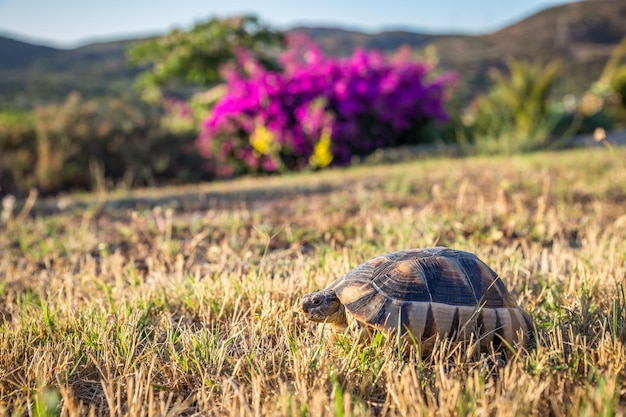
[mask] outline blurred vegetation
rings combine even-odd
[[[163,110],[155,106],[149,106],[112,99],[105,101],[85,100],[77,93],[71,93],[64,103],[37,107],[32,113],[0,112],[0,167],[2,175],[1,193],[23,194],[30,188],[35,188],[44,194],[80,189],[101,189],[115,187],[127,187],[196,181],[204,179],[201,161],[190,147],[196,137],[195,130],[175,130],[166,125]]]
[[[32,168],[35,164],[36,156],[34,151],[36,146],[36,136],[34,124],[34,116],[30,112],[17,110],[5,110],[0,113],[0,195],[10,192],[18,191],[18,188],[29,186],[30,179],[33,174]]]
[[[608,111],[611,118],[619,122],[626,122],[626,35],[614,50],[610,58],[607,62],[600,77],[586,94],[586,99],[592,102],[596,106],[586,110],[590,113],[598,109]]]
[[[132,46],[128,52],[129,61],[137,65],[149,64],[149,68],[138,76],[138,84],[143,90],[146,98],[154,100],[161,98],[161,88],[167,84],[176,81],[208,87],[221,81],[220,67],[227,63],[236,62],[235,57],[238,51],[242,49],[252,51],[259,62],[268,68],[277,68],[274,52],[282,46],[283,34],[260,22],[258,18],[253,16],[243,16],[226,19],[213,18],[206,22],[196,24],[191,30],[187,31],[177,29],[164,36],[150,39]]]
[[[494,85],[486,95],[478,96],[462,116],[463,130],[459,132],[459,139],[463,144],[471,146],[473,152],[490,154],[501,153],[510,154],[538,149],[547,145],[550,134],[555,124],[554,118],[548,113],[548,98],[561,69],[559,61],[551,61],[545,66],[538,62],[532,63],[525,61],[511,60],[508,65],[508,75],[495,68],[491,74]]]

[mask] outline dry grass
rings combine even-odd
[[[208,185],[171,190],[149,190],[131,195],[70,197],[62,211],[38,201],[29,217],[8,219],[0,234],[0,415],[104,415],[317,416],[498,415],[610,416],[626,414],[626,152],[622,151],[588,150],[499,159],[440,160]],[[440,244],[474,252],[502,275],[509,288],[544,331],[535,351],[511,353],[505,363],[493,354],[478,355],[468,347],[442,346],[433,357],[423,360],[400,355],[393,342],[379,336],[360,346],[342,338],[330,343],[297,311],[298,299],[306,292],[320,288],[371,256],[401,248],[430,246]]]

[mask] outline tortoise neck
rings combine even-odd
[[[328,321],[334,323],[337,328],[343,330],[347,327],[347,319],[345,306],[339,303],[337,310]],[[334,298],[337,296],[333,294]],[[339,302],[338,297],[337,300]]]

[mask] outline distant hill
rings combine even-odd
[[[567,92],[579,93],[585,91],[599,76],[614,48],[626,35],[626,0],[588,0],[549,8],[494,33],[476,36],[454,35],[429,35],[400,31],[391,31],[372,34],[329,28],[309,28],[303,27],[291,29],[306,33],[320,44],[327,52],[342,56],[357,48],[378,48],[389,52],[405,44],[421,51],[429,45],[436,49],[439,60],[439,69],[457,71],[462,79],[457,94],[460,101],[465,102],[477,92],[484,91],[490,82],[489,69],[493,67],[503,68],[508,58],[516,58],[545,61],[555,58],[562,60],[563,71],[560,83],[555,90],[558,95]]]
[[[597,80],[614,49],[626,35],[626,0],[588,0],[550,8],[499,31],[495,33],[479,37],[491,46],[481,50],[469,48],[465,49],[466,55],[459,53],[441,57],[453,68],[468,63],[468,56],[476,52],[476,58],[484,56],[486,62],[499,67],[504,59],[519,58],[547,60],[554,58],[561,59],[563,66],[563,77],[556,91],[578,93],[586,90],[593,81]],[[436,44],[441,52],[445,49],[443,44]],[[483,68],[477,73],[483,73]]]
[[[31,44],[6,37],[0,37],[0,104],[28,107],[36,104],[63,100],[68,93],[76,90],[88,97],[112,96],[123,96],[129,94],[134,78],[139,70],[126,63],[125,52],[127,47],[137,40],[92,44],[71,50],[57,49]]]
[[[304,33],[314,40],[322,47],[325,52],[335,56],[343,56],[350,55],[356,48],[371,49],[378,49],[384,51],[392,51],[404,45],[410,46],[414,48],[421,48],[439,40],[458,37],[453,35],[440,35],[424,34],[406,31],[386,31],[374,34],[369,34],[356,31],[344,30],[339,28],[307,27],[301,27],[291,28],[288,32],[299,32]]]
[[[558,57],[563,63],[564,71],[558,94],[568,91],[578,93],[584,91],[599,75],[612,50],[626,34],[626,0],[589,0],[559,6],[547,9],[494,33],[477,36],[447,34],[433,35],[401,31],[388,31],[372,34],[335,28],[299,27],[289,30],[304,32],[320,44],[328,54],[344,57],[357,48],[375,48],[388,52],[406,44],[420,51],[430,45],[436,49],[441,70],[456,70],[461,77],[456,96],[457,101],[466,102],[475,94],[486,89],[489,84],[488,72],[491,67],[503,67],[507,59],[514,57],[545,61]],[[87,97],[110,96],[123,96],[131,94],[133,79],[139,70],[129,65],[125,59],[125,50],[131,44],[142,39],[104,43],[97,43],[70,50],[65,50],[30,44],[6,37],[0,37],[0,104],[28,107],[36,103],[62,100],[71,90],[79,90]]]
[[[45,46],[34,45],[9,38],[0,37],[0,70],[22,69],[27,68],[39,60],[44,60],[49,58],[60,52],[60,50]]]

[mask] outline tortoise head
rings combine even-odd
[[[347,323],[345,309],[332,288],[318,292],[308,293],[301,299],[301,307],[306,317],[312,321],[317,322],[326,322],[341,326]]]

